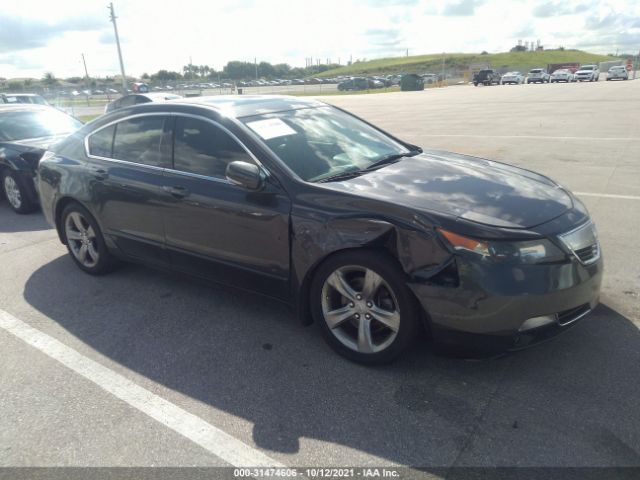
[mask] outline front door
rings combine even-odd
[[[239,142],[225,129],[214,122],[194,117],[176,116],[175,122],[173,168],[165,171],[165,186],[168,207],[164,210],[166,241],[172,263],[178,269],[242,288],[261,292],[274,297],[286,298],[288,294],[289,266],[289,225],[290,199],[274,179],[270,179],[261,191],[252,191],[232,183],[225,178],[226,165],[232,161],[255,162]]]

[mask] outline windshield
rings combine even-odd
[[[592,70],[595,68],[592,66],[585,66],[581,67],[581,70]]]
[[[557,70],[554,72],[554,76],[556,74],[564,74],[568,73],[568,71],[563,69],[559,70]]]
[[[5,112],[0,114],[0,141],[14,141],[35,138],[46,137],[71,133],[81,127],[82,123],[72,117],[54,109],[43,111],[17,111]]]
[[[530,70],[530,73],[540,73],[543,71],[540,69],[534,69]]]
[[[331,107],[308,108],[272,114],[259,115],[248,117],[242,119],[292,171],[305,181],[318,181],[344,173],[365,169],[389,156],[410,153],[407,149],[382,133],[354,117]]]

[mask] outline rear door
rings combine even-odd
[[[153,263],[167,264],[168,260],[164,248],[164,226],[162,221],[164,168],[171,165],[171,117],[167,115],[147,114],[128,118],[93,133],[88,139],[89,157],[88,166],[90,170],[92,195],[101,220],[104,233],[112,238],[122,252],[129,256]]]
[[[290,204],[289,197],[274,179],[267,180],[265,187],[259,191],[250,190],[232,183],[225,176],[226,165],[232,161],[257,162],[229,131],[215,122],[199,117],[176,115],[175,123],[173,169],[165,170],[166,209],[164,213],[167,245],[172,263],[177,269],[218,281],[281,298],[288,297],[289,261],[289,224]]]

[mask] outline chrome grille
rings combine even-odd
[[[589,304],[585,304],[578,307],[560,312],[555,315],[560,325],[565,326],[578,320],[583,317],[591,311]]]
[[[600,248],[595,227],[590,221],[571,231],[559,236],[560,239],[564,244],[576,257],[581,263],[587,265],[596,262],[600,256]]]
[[[578,259],[584,263],[588,263],[593,259],[598,257],[598,247],[597,243],[590,246],[575,250],[574,252]]]

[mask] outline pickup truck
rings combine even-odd
[[[499,85],[501,80],[501,75],[497,72],[491,69],[484,69],[475,74],[473,78],[473,83],[475,87],[481,84],[488,86],[494,84]]]

